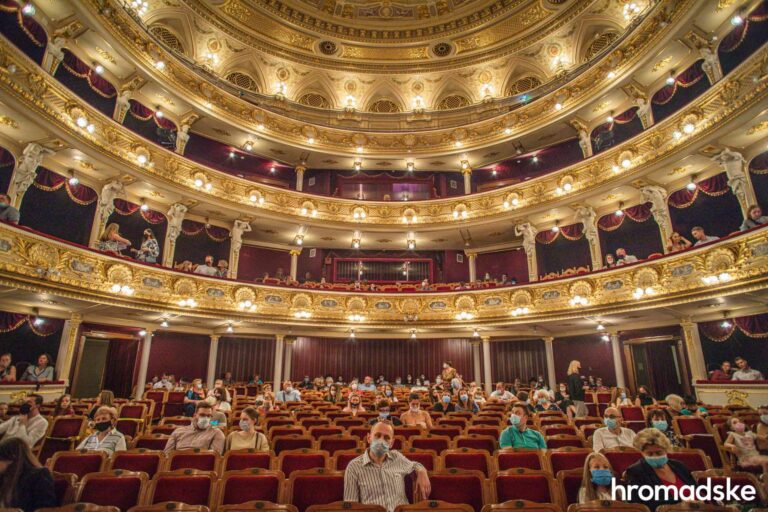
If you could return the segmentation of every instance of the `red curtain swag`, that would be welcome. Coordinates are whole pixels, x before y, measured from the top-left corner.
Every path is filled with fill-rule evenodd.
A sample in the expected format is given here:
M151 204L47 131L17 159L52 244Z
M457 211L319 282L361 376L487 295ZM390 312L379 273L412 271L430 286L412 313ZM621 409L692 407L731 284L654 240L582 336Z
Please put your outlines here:
M203 223L191 220L184 220L182 223L182 233L187 236L196 236L203 232L212 240L216 242L223 242L230 238L230 233L228 229L222 227L211 225L207 226Z
M67 71L76 76L87 80L91 89L101 96L109 99L115 97L117 93L115 87L108 81L102 77L77 57L69 49L63 49L64 58L61 64Z
M9 151L4 148L0 147L0 168L9 167L15 166L15 160L13 156Z
M722 40L717 50L724 53L729 53L734 51L739 48L747 36L751 23L760 23L768 19L768 5L764 1L747 16L742 24L733 28ZM757 27L757 30L765 29L761 27Z
M749 164L749 169L751 173L758 174L768 174L768 151L767 151L760 154L752 159Z
M723 342L730 338L737 328L748 337L753 338L768 338L768 312L762 314L735 318L728 320L725 326L723 320L702 323L700 324L701 332L709 339L716 342Z
M5 333L14 331L20 328L27 322L30 328L36 335L45 337L53 334L60 330L63 326L64 321L59 319L45 319L41 317L5 312L0 312L0 333ZM35 325L35 321L39 318L44 321L39 325Z
M130 113L135 118L142 121L148 121L149 119L153 119L158 127L165 129L172 130L177 130L176 124L164 117L159 118L154 111L135 100L131 99L130 101Z
M76 203L82 206L87 206L99 199L96 191L85 185L79 184L73 186L69 184L69 179L45 168L39 167L33 185L39 189L48 192L53 192L64 186L70 198Z
M613 231L619 228L623 223L626 218L638 223L647 221L652 215L650 205L650 203L643 204L629 207L623 209L623 215L617 215L614 213L609 214L602 217L597 221L598 228L604 231Z
M23 15L20 5L15 0L0 0L0 11L16 13L17 17L17 23L22 30L36 46L43 47L47 44L47 35L43 27L32 17Z
M716 197L726 194L730 189L728 185L728 179L726 173L721 173L710 178L697 182L697 186L693 191L684 188L673 193L669 196L668 202L670 206L680 209L687 208L693 205L700 192L712 197Z
M613 130L614 124L626 124L632 122L636 118L638 107L633 107L628 110L618 115L613 117L613 121L604 123L595 128L592 132L592 138L602 133Z
M706 76L702 68L703 60L699 60L676 77L673 84L664 86L656 92L652 98L654 104L662 105L666 104L672 100L677 91L678 87L688 88L694 85L700 80Z
M538 232L535 238L537 242L548 245L554 242L561 235L568 240L575 241L580 239L584 236L583 223L577 223L566 226L561 226L558 231L547 230Z
M138 211L144 220L151 224L161 224L167 220L164 214L150 209L145 211L142 211L139 205L117 198L114 201L115 210L118 214L126 216L131 215Z

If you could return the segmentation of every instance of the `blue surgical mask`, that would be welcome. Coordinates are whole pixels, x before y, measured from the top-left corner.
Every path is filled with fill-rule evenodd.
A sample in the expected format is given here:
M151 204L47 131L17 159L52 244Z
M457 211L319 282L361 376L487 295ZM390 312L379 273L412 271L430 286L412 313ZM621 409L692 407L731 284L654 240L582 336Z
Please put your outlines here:
M385 419L389 418L390 414L389 412L380 412L379 414L379 418L381 419Z
M466 402L468 399L468 395L460 395L460 400ZM768 415L765 416L768 418Z
M680 414L683 415L688 416L686 415L691 415L691 411L686 408L682 408L684 409L681 409Z
M612 482L613 476L611 471L607 469L591 469L591 480L593 484L600 486L610 486Z
M390 396L392 395L392 391L388 390L386 390L385 393L386 396Z
M663 432L665 432L668 428L668 422L665 420L655 420L653 421L652 422L652 426L657 429Z
M620 396L621 399L624 400L627 398L627 397L626 393L621 393Z
M372 453L377 457L383 457L390 449L389 444L385 441L381 439L376 439L371 442L370 448Z
M644 457L645 461L653 468L660 468L664 466L668 462L668 458L665 454L661 456L648 457L648 456Z
M451 397L449 396L444 396L442 399L443 402L447 404L451 402Z
M763 414L761 415L760 416L761 422L768 425L768 414Z
M540 405L544 405L546 402L546 400L544 399L538 399L537 403Z
M239 423L240 429L245 432L251 431L250 430L250 423L249 425L248 421L242 420L241 419Z
M208 429L211 425L211 418L207 417L200 417L198 418L197 419L197 426L200 430L204 430Z
M607 428L611 430L615 429L617 426L617 420L612 418L604 418L604 423Z
M521 422L521 421L520 417L514 414L512 414L509 419L509 421L510 425L515 426L519 425Z

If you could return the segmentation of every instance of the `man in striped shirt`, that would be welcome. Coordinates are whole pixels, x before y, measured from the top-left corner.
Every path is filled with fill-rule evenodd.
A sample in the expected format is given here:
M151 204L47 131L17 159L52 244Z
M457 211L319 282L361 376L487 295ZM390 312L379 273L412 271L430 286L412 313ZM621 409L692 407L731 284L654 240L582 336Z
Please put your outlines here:
M405 477L416 471L414 497L415 501L428 499L431 489L427 471L421 464L410 460L397 451L391 450L394 440L394 427L387 421L379 421L372 428L368 436L369 448L364 454L352 460L346 468L344 479L344 500L366 504L374 504L382 506L391 512L399 505L408 504L405 489Z

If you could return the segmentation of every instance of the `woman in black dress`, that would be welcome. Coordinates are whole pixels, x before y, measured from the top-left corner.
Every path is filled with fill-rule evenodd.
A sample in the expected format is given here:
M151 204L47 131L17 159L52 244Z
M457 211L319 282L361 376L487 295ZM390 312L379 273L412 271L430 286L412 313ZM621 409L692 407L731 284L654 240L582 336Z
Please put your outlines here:
M18 508L28 512L32 512L40 508L59 506L55 495L53 479L49 470L41 465L30 449L26 442L18 438L10 438L0 442L0 506L10 508Z

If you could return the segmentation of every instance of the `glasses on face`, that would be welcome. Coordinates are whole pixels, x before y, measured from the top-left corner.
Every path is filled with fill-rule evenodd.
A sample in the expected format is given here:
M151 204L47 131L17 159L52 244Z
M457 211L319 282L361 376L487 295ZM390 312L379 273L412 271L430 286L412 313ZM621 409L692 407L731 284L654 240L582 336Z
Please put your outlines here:
M615 419L619 418L619 416L614 414L611 414L603 416L608 419Z

